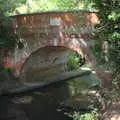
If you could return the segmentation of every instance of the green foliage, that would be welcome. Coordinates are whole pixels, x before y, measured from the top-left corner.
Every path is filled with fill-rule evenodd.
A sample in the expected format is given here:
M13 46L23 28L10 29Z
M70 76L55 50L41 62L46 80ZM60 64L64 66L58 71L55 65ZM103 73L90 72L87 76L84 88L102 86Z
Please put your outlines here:
M11 68L7 67L3 67L3 70L6 72L10 72L11 70Z
M81 114L79 112L75 112L73 115L73 120L98 120L98 114L93 112L89 113Z
M56 0L56 3L59 9L66 10L76 9L79 8L79 1L77 0Z
M52 10L56 10L57 8L56 4L51 0L43 0L45 1L41 0L34 1L32 0L26 0L26 3L24 4L19 5L21 6L16 7L15 12L14 10L14 14L29 13L37 12L44 11Z
M82 0L43 0L45 1L41 0L21 0L21 1L21 4L19 3L14 10L13 14L29 13L44 11L52 11L67 10L74 10L86 8L91 9L92 5L92 0L84 0L87 2L85 2ZM22 1L26 1L24 2L22 2Z
M120 89L119 87L120 79L120 21L120 1L118 0L96 0L95 2L94 0L94 5L93 7L99 11L98 15L100 20L100 24L96 26L96 31L95 42L101 49L100 48L97 52L95 48L94 49L94 53L98 55L98 56L95 57L100 60L99 61L98 65L101 64L101 60L103 62L102 64L104 67L104 69L107 68L107 70L111 71L113 75L113 79L111 87L112 88L111 90L107 89L106 90L104 89L100 90L101 98L102 99L100 104L105 111L106 113L107 108L109 108L111 104L112 106L113 101L117 100L119 98L120 92L119 93ZM103 42L106 41L107 41L108 45L106 54L102 48ZM108 60L105 60L105 56L107 56Z
M83 65L85 62L84 58L81 58L83 57L76 52L70 52L69 57L68 55L69 59L68 58L67 66L68 70L71 70L76 69Z
M0 0L0 48L5 49L9 49L14 48L14 47L16 43L17 37L13 32L12 25L12 18L8 16L11 15L12 15L16 7L17 7L22 4L26 2L26 0Z
M68 10L79 9L83 9L88 8L86 9L91 9L93 4L92 0L84 0L86 1L82 0L0 0L0 15L11 15L25 13L30 13L44 11L51 11L51 10L53 11L58 10L56 11L63 10Z
M7 49L12 48L15 46L17 37L14 35L13 30L11 24L12 26L11 19L4 17L6 18L1 20L4 22L1 22L0 27L0 48L9 48Z
M94 8L99 10L99 15L98 13L101 22L97 27L96 25L97 30L95 40L96 44L97 42L99 46L102 46L102 42L105 41L109 42L108 43L108 52L106 53L108 58L108 61L106 61L106 65L107 65L109 70L113 70L111 71L115 74L114 75L115 78L117 72L118 73L120 74L120 22L119 24L120 18L120 1L116 0L101 0L97 0L95 1L94 2ZM101 49L98 50L100 51L95 51L96 49L94 50L95 54L98 54L99 52L99 59L103 59L104 55L103 52L105 52Z
M12 14L16 7L17 7L26 2L26 0L0 0L0 17L3 16L7 16Z

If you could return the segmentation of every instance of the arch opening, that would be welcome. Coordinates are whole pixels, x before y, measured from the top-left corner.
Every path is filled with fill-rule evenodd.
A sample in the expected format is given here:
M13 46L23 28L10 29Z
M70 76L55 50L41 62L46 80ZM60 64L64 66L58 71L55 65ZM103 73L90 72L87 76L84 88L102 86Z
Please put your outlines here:
M48 46L41 48L36 51L30 55L28 59L27 59L23 65L20 76L22 81L25 82L41 82L49 78L51 78L55 76L59 75L65 72L72 70L76 68L76 69L81 65L85 63L85 59L82 59L82 56L75 51L69 48L68 48L61 46ZM76 64L80 62L80 58L81 59L83 63L81 63L78 65ZM75 63L71 63L73 59ZM77 60L74 60L75 59Z

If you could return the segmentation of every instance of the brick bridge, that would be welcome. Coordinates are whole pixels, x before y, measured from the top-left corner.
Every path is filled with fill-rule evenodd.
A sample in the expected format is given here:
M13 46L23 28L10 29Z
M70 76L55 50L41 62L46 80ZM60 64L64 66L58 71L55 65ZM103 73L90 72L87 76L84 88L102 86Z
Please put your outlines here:
M14 19L13 24L15 33L18 35L19 40L24 46L21 45L21 48L16 47L13 51L8 54L5 65L11 67L12 67L13 73L17 76L24 80L28 80L29 79L30 81L37 80L39 75L40 78L46 78L60 73L65 71L66 69L66 63L68 54L72 49L72 51L76 51L84 57L85 57L86 61L93 63L95 62L92 57L92 52L91 54L90 46L94 44L89 39L93 37L95 29L94 30L94 25L99 23L99 21L95 13L96 12L86 11L70 11L68 12L47 12L30 14L26 14L13 16Z

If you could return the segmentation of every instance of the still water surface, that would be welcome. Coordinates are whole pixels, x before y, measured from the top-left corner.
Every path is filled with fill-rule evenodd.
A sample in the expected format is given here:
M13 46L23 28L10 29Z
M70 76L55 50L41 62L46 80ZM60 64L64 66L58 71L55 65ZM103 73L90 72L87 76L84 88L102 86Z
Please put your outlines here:
M40 90L34 91L36 92L26 93L21 95L13 96L2 96L0 99L0 120L73 120L64 114L63 112L58 112L57 109L58 104L63 100L68 99L69 95L69 91L67 94L67 89L66 84L62 84L64 83L60 84L57 84L53 86L51 86L47 88L45 88L39 91Z
M83 77L85 79L79 80L82 78L77 78L68 82L64 82L55 84L45 88L39 90L39 89L35 91L22 94L13 96L4 96L0 97L0 120L72 120L72 118L71 118L64 114L64 113L62 110L61 112L57 111L57 109L60 103L65 100L69 99L72 96L76 94L78 94L79 91L85 87L88 87L90 83L93 83L90 81L90 77L88 75L87 79Z

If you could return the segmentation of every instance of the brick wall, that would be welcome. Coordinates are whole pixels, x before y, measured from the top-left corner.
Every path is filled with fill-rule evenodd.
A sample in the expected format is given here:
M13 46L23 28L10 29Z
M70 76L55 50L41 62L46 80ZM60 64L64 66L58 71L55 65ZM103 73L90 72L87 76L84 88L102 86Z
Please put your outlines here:
M24 47L20 49L16 46L15 50L11 53L13 54L7 58L6 62L6 66L10 65L7 63L11 63L11 64L10 68L12 65L14 75L18 76L19 77L23 75L24 77L25 75L30 70L27 68L32 67L32 64L38 64L35 69L41 69L44 65L44 69L46 65L45 61L44 64L38 63L35 61L40 61L41 59L45 60L47 56L48 58L47 62L51 62L51 58L52 60L56 56L56 54L59 59L59 64L64 65L64 63L62 63L63 57L64 56L66 56L68 52L66 51L72 50L76 51L80 54L85 57L87 61L92 62L92 53L89 47L92 43L92 42L88 39L93 37L95 29L94 30L94 25L99 23L99 21L95 13L91 12L81 12L50 12L33 14L19 15L13 17L14 19L13 25L14 27L14 31L18 36L20 41L23 43ZM49 49L44 47L51 46L55 47L55 50L51 47L49 52L45 52ZM62 67L58 71L64 71ZM37 54L36 51L40 51L38 52L38 56L34 56ZM62 49L62 48L66 48L67 49ZM32 59L32 63L30 62ZM61 59L61 64L60 62ZM22 72L25 71L27 72ZM22 74L25 73L24 75Z

